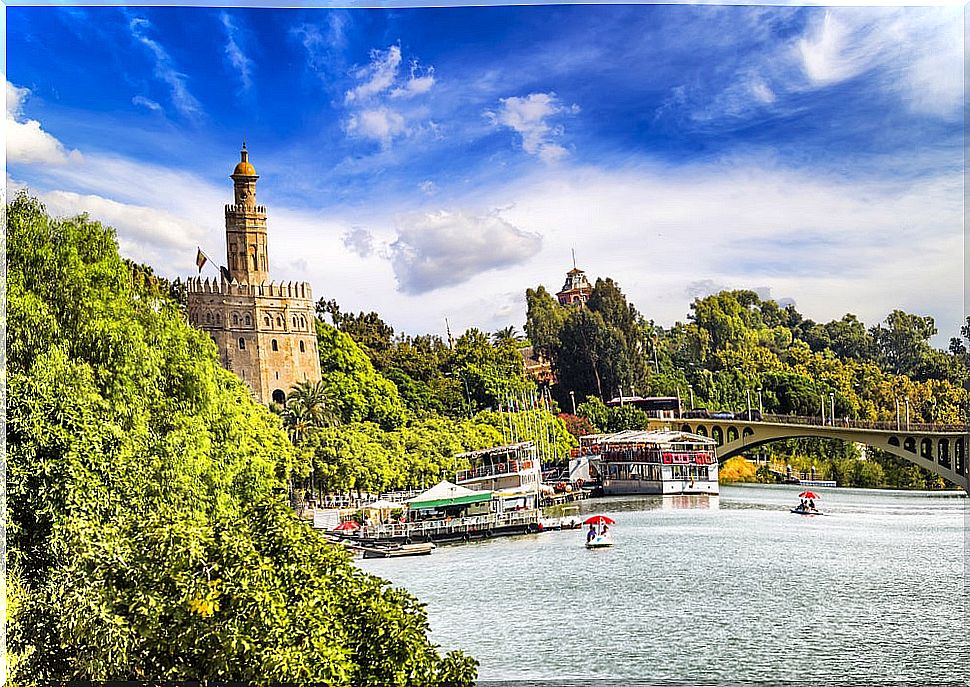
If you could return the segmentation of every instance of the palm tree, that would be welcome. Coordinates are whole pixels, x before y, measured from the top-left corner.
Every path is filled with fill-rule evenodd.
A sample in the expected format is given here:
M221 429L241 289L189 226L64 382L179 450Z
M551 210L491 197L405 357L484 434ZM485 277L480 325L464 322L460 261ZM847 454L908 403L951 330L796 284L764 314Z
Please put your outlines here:
M331 407L331 402L328 396L326 388L322 381L313 382L303 381L293 386L287 396L286 406L288 410L291 405L303 407L302 411L294 411L305 417L310 426L317 427L327 426L335 424L337 420L336 416Z
M509 340L515 342L521 341L521 337L518 333L515 326L511 326L511 325L498 330L492 335L494 344L498 344Z
M288 402L282 413L282 417L284 424L288 431L291 442L295 445L299 444L305 436L307 431L313 426L310 414L307 408L299 401L295 401Z

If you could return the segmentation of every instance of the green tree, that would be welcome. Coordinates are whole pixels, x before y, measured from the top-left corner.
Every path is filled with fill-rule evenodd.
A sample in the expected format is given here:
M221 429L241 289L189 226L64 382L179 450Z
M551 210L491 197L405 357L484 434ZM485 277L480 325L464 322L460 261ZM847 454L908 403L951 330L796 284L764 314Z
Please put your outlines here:
M113 233L84 216L69 220L52 220L36 200L20 194L7 210L8 303L7 550L9 607L8 665L12 682L135 680L216 680L254 683L317 682L338 685L472 683L475 663L459 653L441 657L429 641L426 614L413 597L355 569L345 552L324 542L315 531L296 520L286 503L286 478L293 464L293 449L277 416L255 403L247 386L220 366L215 346L207 335L186 325L177 304L136 278L118 255Z

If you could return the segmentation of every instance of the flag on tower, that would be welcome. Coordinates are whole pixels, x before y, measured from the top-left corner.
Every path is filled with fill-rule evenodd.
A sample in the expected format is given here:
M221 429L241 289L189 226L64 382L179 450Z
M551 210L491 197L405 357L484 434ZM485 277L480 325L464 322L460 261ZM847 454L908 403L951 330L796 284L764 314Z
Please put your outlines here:
M202 252L199 246L197 253L196 263L200 274L201 270L207 260L207 256Z

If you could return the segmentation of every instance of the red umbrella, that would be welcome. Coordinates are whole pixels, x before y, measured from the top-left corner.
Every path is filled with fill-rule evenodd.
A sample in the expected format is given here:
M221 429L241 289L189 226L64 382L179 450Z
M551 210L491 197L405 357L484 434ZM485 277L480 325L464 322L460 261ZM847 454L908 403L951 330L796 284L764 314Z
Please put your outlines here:
M820 499L820 496L811 491L806 491L799 494L799 498L814 499Z
M606 516L600 515L595 515L597 516L592 516L585 520L583 524L592 525L599 525L603 524L610 525L616 524L614 520Z
M358 529L360 526L357 522L350 520L339 523L332 531L346 531Z

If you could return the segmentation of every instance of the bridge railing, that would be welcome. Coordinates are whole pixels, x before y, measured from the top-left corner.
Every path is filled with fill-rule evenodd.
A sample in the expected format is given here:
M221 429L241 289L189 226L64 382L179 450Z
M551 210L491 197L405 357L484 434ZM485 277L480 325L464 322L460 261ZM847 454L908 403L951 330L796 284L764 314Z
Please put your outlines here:
M911 432L966 433L968 429L967 425L934 423L906 423L904 419L898 424L894 421L874 421L836 417L833 425L832 419L826 417L764 414L761 421L771 423L806 425L853 429L868 429L904 432ZM731 420L719 418L681 418L690 422L704 421L708 419L723 422L736 422L747 423L751 421L738 418Z

